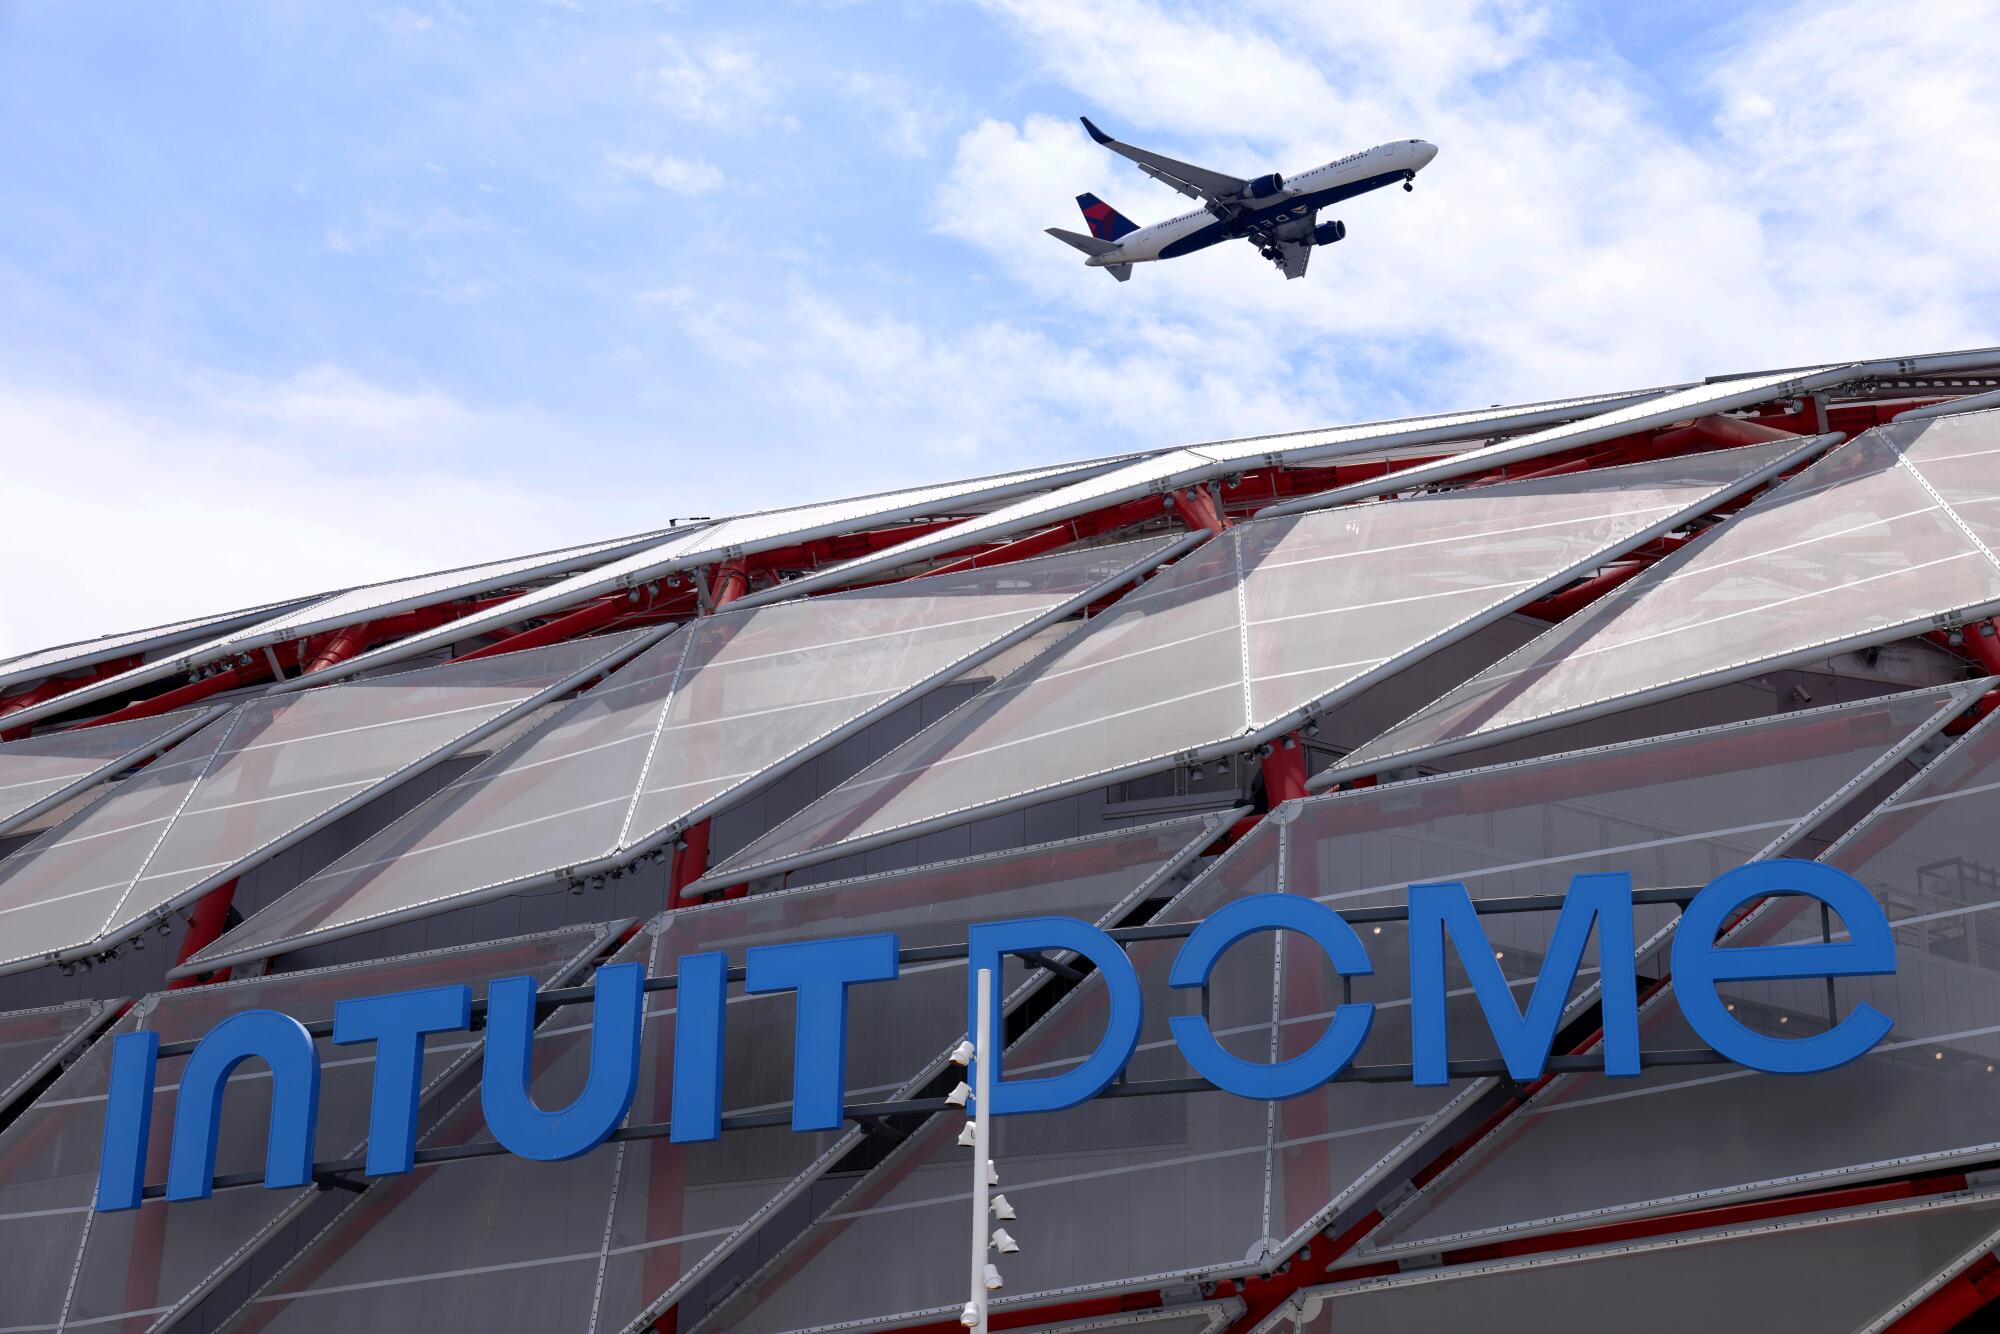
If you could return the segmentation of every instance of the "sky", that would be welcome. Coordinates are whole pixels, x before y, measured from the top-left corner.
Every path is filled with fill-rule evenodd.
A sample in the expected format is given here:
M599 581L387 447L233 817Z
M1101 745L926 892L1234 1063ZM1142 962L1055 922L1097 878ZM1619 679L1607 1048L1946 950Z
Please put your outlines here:
M1495 0L1197 5L1150 0L653 3L51 3L0 2L0 657L101 632L727 514L1143 448L1698 378L1707 374L2000 343L2000 272L1991 263L2000 176L2000 8L1978 0L1909 7L1885 0L1627 5ZM1079 226L1073 196L1092 190L1141 224L1182 211L1180 198L1086 140L1079 113L1127 140L1241 176L1300 170L1379 142L1420 136L1442 149L1413 192L1383 191L1340 207L1349 235L1291 283L1242 244L1140 269L1119 285L1040 229Z

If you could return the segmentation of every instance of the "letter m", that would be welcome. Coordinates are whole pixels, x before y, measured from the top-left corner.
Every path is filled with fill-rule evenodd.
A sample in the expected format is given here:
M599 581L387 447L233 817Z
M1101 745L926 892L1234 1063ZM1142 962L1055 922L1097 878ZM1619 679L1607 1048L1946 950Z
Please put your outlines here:
M1447 987L1444 952L1448 935L1512 1078L1526 1082L1541 1076L1595 919L1597 923L1606 1075L1637 1075L1640 1071L1630 876L1620 873L1573 876L1525 1011L1518 1005L1465 886L1456 882L1411 885L1409 892L1409 945L1413 1081L1419 1085L1441 1085L1449 1082Z

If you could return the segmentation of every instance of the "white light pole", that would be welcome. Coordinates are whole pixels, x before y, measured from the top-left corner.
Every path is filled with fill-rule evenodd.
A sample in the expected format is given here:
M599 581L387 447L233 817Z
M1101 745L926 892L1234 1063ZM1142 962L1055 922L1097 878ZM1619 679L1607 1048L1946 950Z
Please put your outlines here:
M960 1321L978 1334L988 1334L987 1256L990 1242L989 1190L992 1173L989 1108L991 1088L992 972L982 967L977 974L976 1024L972 1040L976 1090L973 1123L974 1176L970 1274L970 1297Z

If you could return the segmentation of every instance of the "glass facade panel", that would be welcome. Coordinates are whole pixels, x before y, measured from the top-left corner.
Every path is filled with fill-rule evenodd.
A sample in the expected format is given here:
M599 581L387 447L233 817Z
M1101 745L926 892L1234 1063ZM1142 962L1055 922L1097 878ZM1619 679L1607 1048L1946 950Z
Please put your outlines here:
M1507 1124L1393 1215L1357 1252L1436 1250L1494 1236L1556 1229L1671 1206L1685 1209L1722 1196L1797 1190L1830 1180L1913 1170L1919 1162L1985 1157L2000 1144L2000 878L1992 832L2000 818L2000 727L1989 720L1942 755L1824 856L1876 893L1897 936L1897 972L1882 978L1727 984L1719 989L1741 1022L1772 1037L1808 1036L1827 1027L1829 999L1842 1016L1864 1001L1893 1018L1896 1027L1872 1052L1847 1066L1805 1080L1742 1070L1656 1069L1637 1079L1559 1078ZM1782 899L1744 927L1743 940L1814 940L1841 927ZM1642 1038L1647 1048L1698 1047L1669 992L1649 1006ZM1728 1134L1687 1138L1678 1127L1728 1127Z
M1017 634L1078 607L1104 586L1144 567L1165 545L1155 538L1022 562L999 573L981 570L706 617L681 628L458 782L261 912L199 956L201 964L260 957L387 919L443 910L472 898L641 852L719 802L779 776L846 728L948 678Z
M346 997L461 982L476 985L495 976L530 974L548 983L567 976L600 946L608 928L591 926L385 961L159 993L136 1006L0 1134L0 1244L6 1245L7 1282L0 1283L0 1327L49 1330L104 1329L126 1334L162 1327L313 1198L315 1192L226 1187L202 1201L147 1201L138 1211L92 1212L113 1037L150 1028L166 1043L198 1039L229 1014L273 1008L307 1023L331 1018L333 1002ZM336 1047L323 1037L319 1041L322 1069L315 1161L343 1158L357 1152L366 1137L373 1069L372 1047ZM250 1061L231 1074L223 1101L217 1172L261 1171L269 1106L269 1068ZM188 1058L165 1055L158 1064L147 1182L164 1181L178 1074ZM430 1091L477 1050L475 1036L438 1036L427 1044L424 1084Z
M248 699L94 804L0 863L0 910L8 961L27 964L126 937L323 821L459 745L569 686L582 670L616 656L633 638L628 634L386 676L320 690Z
M82 1000L30 1010L0 1013L0 1114L4 1114L49 1069L52 1062L88 1033L116 1002L93 1000Z
M201 710L188 710L92 728L30 736L0 744L0 834L15 827L171 743L172 739L197 725L208 714Z
M1900 454L1897 439L1954 422L1972 423L1975 438L2000 444L2000 414L1977 415L1870 430L1780 487L1730 521L1639 575L1348 757L1321 779L1335 781L1439 755L1750 675L1761 667L1807 661L1813 653L1915 633L1958 615L2000 607L2000 565Z
M1805 446L1795 440L1680 459L1457 491L1442 495L1240 524L1185 558L1033 665L994 686L733 857L703 883L716 884L824 859L1140 770L1160 768L1271 732L1309 707L1321 709L1496 619L1543 591L1768 474Z
M1342 909L1400 904L1411 881L1460 879L1476 899L1559 891L1576 872L1630 871L1638 888L1697 886L1725 868L1787 849L1835 797L1946 721L1964 702L1959 692L1934 690L1763 722L1305 800L1263 821L1160 915L1160 920L1197 920L1243 894L1304 893ZM1007 1258L1006 1304L1172 1276L1257 1269L1290 1252L1384 1166L1441 1133L1487 1083L1462 1079L1441 1089L1353 1080L1274 1105L1214 1093L1102 1099L1052 1115L1007 1117L995 1124L995 1157L1009 1201L1033 1224L1034 1249ZM762 1334L952 1315L961 1303L958 1218L968 1197L965 1158L948 1117L936 1119L854 1187L814 1229L778 1256L702 1328ZM1246 939L1226 955L1210 994L1210 1025L1238 1055L1298 1054L1346 996L1312 948L1285 935L1275 976L1272 937ZM1358 1066L1409 1061L1407 936L1399 923L1362 928L1376 972L1353 980L1353 997L1378 1006ZM1189 1076L1166 1031L1167 1016L1197 1012L1198 996L1164 986L1176 941L1131 947L1146 994L1147 1024L1131 1079ZM1008 1071L1053 1071L1081 1057L1102 1030L1101 990L1089 980L1008 1052ZM1485 919L1503 971L1524 997L1537 978L1555 915L1518 912ZM1497 1054L1456 959L1449 959L1448 1041L1454 1060ZM1641 908L1635 925L1642 941L1671 922L1670 909ZM1570 996L1579 1000L1595 975L1593 948ZM866 1258L900 1256L890 1274Z
M726 1132L719 1141L677 1145L660 1138L613 1143L561 1165L498 1156L428 1168L377 1186L250 1302L231 1330L314 1330L375 1321L603 1330L634 1328L686 1292L861 1139L855 1129L804 1135L781 1127ZM624 948L621 958L646 960L650 975L672 974L681 954L719 949L736 965L751 946L884 930L896 932L904 948L960 942L969 923L1051 913L1098 919L1120 916L1220 832L1214 818L1176 821L1019 852L682 910L662 916ZM846 1080L849 1103L902 1097L945 1066L945 1052L964 1035L964 964L953 961L909 966L894 986L850 989ZM784 1110L790 1103L794 1001L789 994L748 996L732 983L725 1039L724 1114ZM676 1005L671 991L650 995L639 1088L628 1126L669 1121ZM536 1100L557 1106L579 1087L588 1061L587 1016L559 1010L538 1034ZM428 1134L427 1144L464 1143L484 1136L475 1098ZM537 1220L530 1228L468 1228L457 1220L503 1213ZM1015 963L1007 978L1017 1003L1029 974Z
M1682 1334L1694 1328L1718 1334L1755 1334L1794 1330L1825 1334L1869 1334L1884 1329L1932 1288L1990 1250L2000 1233L2000 1201L1977 1195L1643 1242L1604 1250L1441 1270L1316 1289L1304 1305L1318 1308L1301 1320L1270 1325L1274 1334L1316 1334L1359 1330L1374 1334L1429 1334L1438 1330L1475 1329L1492 1334L1541 1334L1556 1312L1576 1311L1630 1334Z

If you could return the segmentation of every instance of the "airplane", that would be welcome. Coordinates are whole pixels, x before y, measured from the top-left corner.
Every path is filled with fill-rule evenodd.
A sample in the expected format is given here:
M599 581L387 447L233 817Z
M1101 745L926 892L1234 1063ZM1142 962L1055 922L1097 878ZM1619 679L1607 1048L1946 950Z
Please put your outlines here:
M1336 243L1348 234L1342 220L1317 221L1319 209L1398 183L1412 191L1416 174L1436 157L1438 148L1417 138L1380 145L1286 178L1275 172L1248 180L1226 175L1119 142L1084 117L1081 123L1095 142L1135 162L1144 173L1203 203L1200 209L1141 228L1089 192L1076 198L1091 233L1087 235L1049 227L1047 233L1085 253L1087 266L1105 268L1117 281L1128 281L1133 263L1176 258L1236 237L1248 240L1290 280L1304 276L1313 246Z

